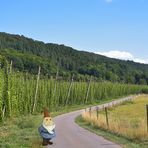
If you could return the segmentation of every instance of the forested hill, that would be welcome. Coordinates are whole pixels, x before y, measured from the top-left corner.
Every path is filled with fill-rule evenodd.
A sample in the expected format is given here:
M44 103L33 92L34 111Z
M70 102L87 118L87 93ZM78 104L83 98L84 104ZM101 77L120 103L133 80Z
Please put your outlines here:
M144 84L148 84L148 65L143 64L135 63L131 61L125 61L114 59L109 58L99 55L92 53L82 51L78 51L70 47L63 45L54 44L50 43L45 44L44 42L34 40L23 36L15 35L4 33L0 33L0 54L6 57L10 62L12 59L15 70L20 71L26 72L27 71L31 73L36 74L38 70L38 66L40 65L42 69L42 74L47 75L45 74L51 75L55 75L58 66L60 76L64 78L69 78L74 72L75 79L79 80L82 79L87 78L91 75L95 77L99 80L105 80L123 82L127 83Z

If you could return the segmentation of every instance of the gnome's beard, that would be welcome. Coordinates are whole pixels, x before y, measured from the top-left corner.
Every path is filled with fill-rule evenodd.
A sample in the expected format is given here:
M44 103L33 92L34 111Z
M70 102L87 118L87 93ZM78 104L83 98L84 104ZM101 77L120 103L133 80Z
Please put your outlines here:
M51 134L55 133L53 131L54 128L55 130L55 124L51 125L48 126L43 123L43 127Z

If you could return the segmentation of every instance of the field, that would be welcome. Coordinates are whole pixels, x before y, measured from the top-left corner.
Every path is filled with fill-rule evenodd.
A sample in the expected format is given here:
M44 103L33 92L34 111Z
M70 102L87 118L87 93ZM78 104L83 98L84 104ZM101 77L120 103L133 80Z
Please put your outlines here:
M141 93L148 92L148 85L136 85L116 83L106 82L97 82L90 78L86 81L76 82L73 76L67 81L62 80L57 76L48 78L48 76L42 76L40 71L37 76L33 75L27 73L13 72L12 67L5 61L4 65L5 65L3 69L0 69L0 121L2 121L6 118L13 117L17 117L23 115L34 114L42 112L43 108L46 106L52 111L56 111L61 110L67 106L76 105L81 105L98 103L104 100L108 100L113 99L132 94L137 94Z
M143 95L134 100L126 102L119 106L110 108L108 110L108 120L109 124L107 127L106 116L105 111L103 111L99 112L98 119L96 113L97 112L92 112L90 117L90 113L88 112L83 113L82 117L83 117L84 120L90 123L91 123L92 126L98 127L101 129L103 129L119 136L119 135L128 139L135 142L139 143L148 144L148 136L146 124L146 104L148 104L148 97L147 95Z

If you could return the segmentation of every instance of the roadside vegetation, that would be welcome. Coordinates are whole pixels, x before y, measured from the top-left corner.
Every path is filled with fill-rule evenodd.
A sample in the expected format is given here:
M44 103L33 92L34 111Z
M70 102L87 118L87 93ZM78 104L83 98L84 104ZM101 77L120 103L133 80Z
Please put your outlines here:
M82 114L82 118L81 122L88 123L89 129L91 125L91 129L94 128L98 129L98 134L100 130L101 131L106 131L106 134L104 134L105 138L109 133L112 135L116 135L116 137L115 136L110 136L115 138L113 138L117 143L119 141L120 144L122 144L122 139L127 139L125 140L132 142L130 143L135 145L131 147L147 147L148 143L148 139L146 115L146 105L148 102L148 95L143 95L132 101L128 101L119 106L108 108L108 121L109 125L107 125L106 118L106 114L104 110L100 111L98 117L95 111L92 112L90 117L90 112L85 112ZM117 140L117 141L114 139L117 138L121 140ZM128 147L130 146L125 146Z

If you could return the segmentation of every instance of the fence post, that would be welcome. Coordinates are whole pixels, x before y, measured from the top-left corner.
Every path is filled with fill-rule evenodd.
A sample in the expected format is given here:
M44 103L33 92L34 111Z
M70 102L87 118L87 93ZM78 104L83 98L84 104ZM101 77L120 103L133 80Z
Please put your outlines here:
M91 119L91 106L89 109L89 114Z
M107 107L105 107L106 120L107 127L109 127L108 116L108 114Z
M99 107L96 107L97 119L98 121L99 111Z
M146 112L147 124L147 134L148 132L148 103L146 106Z

